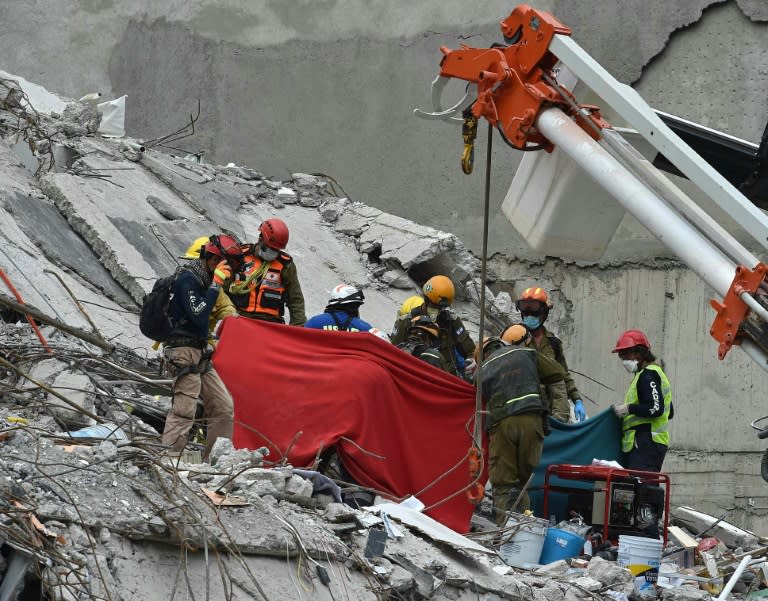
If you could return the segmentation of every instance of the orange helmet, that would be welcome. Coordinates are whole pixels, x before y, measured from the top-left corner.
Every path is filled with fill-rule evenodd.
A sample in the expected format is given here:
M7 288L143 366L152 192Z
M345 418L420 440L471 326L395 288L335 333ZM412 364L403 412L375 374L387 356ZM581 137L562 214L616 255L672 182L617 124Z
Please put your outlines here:
M623 350L628 350L637 346L643 346L650 350L650 343L646 335L642 331L635 329L625 331L621 334L612 352L617 353Z
M441 275L437 275L430 278L424 285L422 289L425 297L433 304L439 306L446 307L451 305L455 296L455 289L453 283L447 276Z
M518 310L524 313L529 311L532 312L537 312L543 309L547 310L551 309L553 305L549 303L549 298L547 293L542 287L529 287L522 292L516 304Z
M504 330L501 336L501 340L512 345L516 345L525 341L529 334L527 328L521 324L513 324Z
M289 233L288 228L284 221L278 218L270 218L263 222L258 229L261 235L261 241L267 246L272 249L279 250L283 250L287 245L289 237Z

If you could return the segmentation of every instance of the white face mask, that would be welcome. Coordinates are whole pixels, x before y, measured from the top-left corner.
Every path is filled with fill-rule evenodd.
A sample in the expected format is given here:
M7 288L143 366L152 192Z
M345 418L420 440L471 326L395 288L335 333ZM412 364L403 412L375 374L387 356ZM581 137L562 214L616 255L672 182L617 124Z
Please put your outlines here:
M622 363L625 369L630 373L636 373L638 370L638 360L622 360Z
M440 310L440 308L436 307L428 307L427 310L427 315L434 321L436 320L439 314Z
M270 262L276 259L279 253L279 251L263 245L259 247L258 253L261 258L266 261Z

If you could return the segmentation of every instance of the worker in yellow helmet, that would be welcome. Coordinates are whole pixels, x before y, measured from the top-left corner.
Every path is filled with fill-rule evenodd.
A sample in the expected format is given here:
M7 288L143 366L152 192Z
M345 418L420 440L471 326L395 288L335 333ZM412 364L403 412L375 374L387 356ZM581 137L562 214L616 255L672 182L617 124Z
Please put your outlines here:
M397 345L406 341L414 317L426 314L439 328L439 347L446 364L450 366L449 372L464 378L466 360L471 358L475 346L461 319L450 309L455 297L455 289L452 281L445 275L437 275L430 278L423 286L420 302L412 297L406 300L401 308L401 313L395 323L391 338L393 344ZM407 314L401 314L406 308L411 308Z

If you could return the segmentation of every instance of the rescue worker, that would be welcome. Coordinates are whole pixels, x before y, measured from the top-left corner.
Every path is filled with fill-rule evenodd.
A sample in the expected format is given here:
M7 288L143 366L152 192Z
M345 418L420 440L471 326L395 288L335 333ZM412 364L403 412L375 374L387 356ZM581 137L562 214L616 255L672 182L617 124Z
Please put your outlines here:
M362 290L347 284L340 284L333 289L324 312L311 318L305 323L305 327L317 329L356 332L369 332L372 328L371 324L359 318L359 308L364 302L364 295Z
M639 330L626 330L619 338L612 352L617 353L625 369L633 374L633 379L625 396L624 402L615 404L612 409L622 421L622 452L626 455L622 464L627 469L660 472L669 444L668 421L673 417L672 394L669 380L650 349L650 344L645 334Z
M548 399L548 405L554 419L566 423L570 422L570 407L568 403L569 398L573 403L574 415L577 422L586 420L586 414L580 394L569 372L563 349L562 341L553 333L546 328L544 324L553 305L549 302L548 293L541 287L531 287L524 290L517 301L516 306L521 315L523 324L532 334L530 343L539 352L561 364L566 373L565 380L554 385L545 387L545 393Z
M422 287L422 295L423 303L419 304L415 303L409 314L399 316L395 323L391 338L394 345L404 342L407 338L412 318L423 314L428 316L439 327L440 351L445 361L450 367L450 372L459 377L464 377L465 364L466 360L471 358L474 348L474 343L460 318L450 309L455 297L455 289L453 283L447 276L437 275L430 278Z
M287 306L290 316L290 325L302 326L306 321L304 300L295 264L291 256L283 250L288 244L289 232L286 224L278 218L270 218L259 225L259 237L256 243L246 246L243 269L234 275L234 280L227 283L226 289L240 316L280 323L285 323L285 310Z
M217 324L226 317L233 315L237 315L237 311L229 297L221 286L219 292L209 318L209 333L208 344L216 345L217 340L214 334ZM181 259L194 260L200 259L201 255L206 244L210 242L213 237L204 236L198 238L189 246L184 255L180 256ZM242 253L238 256L232 255L227 255L227 260L232 269L233 273L235 273L242 269Z
M439 327L426 315L417 315L411 319L411 325L408 330L407 339L396 346L402 350L442 370L452 373L450 364L446 362L440 351Z
M565 370L558 362L538 352L526 343L530 335L524 326L517 324L505 330L503 339L493 337L484 339L482 357L482 394L488 415L486 427L489 433L489 478L492 488L496 522L500 528L506 523L507 512L521 495L517 508L521 512L530 509L529 495L523 489L541 459L544 437L549 433L548 410L541 396L541 384L560 382L565 378ZM479 363L480 348L475 350L475 361Z
M621 334L612 352L617 353L625 369L634 376L626 393L624 402L613 405L614 412L622 421L622 451L624 455L622 464L626 469L656 472L661 472L663 463L669 444L668 422L674 415L671 387L668 378L652 353L647 336L641 330L631 329ZM663 497L657 486L644 484L639 491L638 522L645 536L657 539L659 535L658 523L663 511Z
M242 260L242 252L239 242L230 236L220 235L211 237L201 250L199 257L182 265L172 285L168 311L173 327L164 348L164 355L170 374L174 378L172 407L166 418L162 439L164 445L175 451L182 451L186 446L196 413L198 398L202 401L207 427L206 445L202 458L206 462L217 437L231 438L233 427L233 400L211 363L212 347L206 343L210 332L210 316L219 294L221 285L231 276L230 260L236 263Z

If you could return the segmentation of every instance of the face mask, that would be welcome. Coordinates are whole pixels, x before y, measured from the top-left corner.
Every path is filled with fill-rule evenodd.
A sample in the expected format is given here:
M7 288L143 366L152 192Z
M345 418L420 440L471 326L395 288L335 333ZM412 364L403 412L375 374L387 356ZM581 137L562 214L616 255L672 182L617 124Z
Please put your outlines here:
M523 317L523 325L527 327L530 330L534 330L538 328L542 325L542 321L540 317L536 316L529 315Z
M440 308L436 307L428 307L427 310L427 315L434 321L436 320L440 312Z
M638 360L622 360L622 363L625 369L630 373L636 373L638 369Z
M258 252L259 256L264 260L270 262L276 259L279 253L279 251L275 249L272 249L263 245L261 245Z

